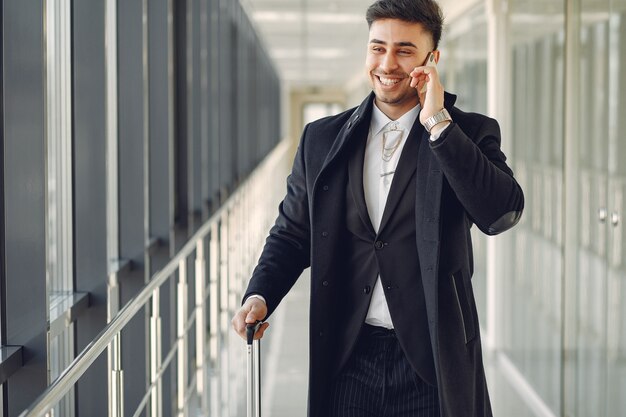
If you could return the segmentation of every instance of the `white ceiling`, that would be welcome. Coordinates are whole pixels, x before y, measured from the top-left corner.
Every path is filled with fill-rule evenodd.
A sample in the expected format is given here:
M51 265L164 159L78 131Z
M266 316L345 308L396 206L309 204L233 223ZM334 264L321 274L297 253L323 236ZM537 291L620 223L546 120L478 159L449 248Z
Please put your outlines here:
M284 82L289 86L342 86L364 80L364 64L368 31L364 13L374 0L240 0L260 35ZM478 0L440 0L445 16L450 16L452 5L458 9L460 4L469 5L474 4Z
M372 0L241 0L242 4L259 32L271 57L274 61L283 81L292 86L331 85L342 85L348 80L361 74L365 57L367 34L367 26L364 15Z

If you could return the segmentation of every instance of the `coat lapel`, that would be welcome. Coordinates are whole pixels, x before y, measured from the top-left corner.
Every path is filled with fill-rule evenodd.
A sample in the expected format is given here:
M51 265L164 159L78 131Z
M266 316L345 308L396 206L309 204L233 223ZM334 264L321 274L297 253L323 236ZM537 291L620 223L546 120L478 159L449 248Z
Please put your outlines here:
M370 232L372 236L376 235L369 216L365 199L363 180L363 176L364 158L367 141L367 130L364 134L361 132L363 139L361 143L357 143L349 158L349 184L351 193L357 209L358 214L366 228Z
M356 128L364 123L369 123L373 102L374 93L372 92L360 105L353 113L337 135L337 140L334 141L316 179L315 183L319 177L344 149L354 134L354 132L360 130Z

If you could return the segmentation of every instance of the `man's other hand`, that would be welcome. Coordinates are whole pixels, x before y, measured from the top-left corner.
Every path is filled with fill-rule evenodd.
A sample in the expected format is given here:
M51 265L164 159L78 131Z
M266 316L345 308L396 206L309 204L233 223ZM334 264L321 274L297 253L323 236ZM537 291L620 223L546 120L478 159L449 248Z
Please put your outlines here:
M233 329L245 340L247 340L246 331L246 324L252 324L265 318L268 310L265 302L256 297L252 297L247 299L241 308L236 313L231 321ZM254 340L262 338L265 330L269 327L269 323L264 322L254 336Z

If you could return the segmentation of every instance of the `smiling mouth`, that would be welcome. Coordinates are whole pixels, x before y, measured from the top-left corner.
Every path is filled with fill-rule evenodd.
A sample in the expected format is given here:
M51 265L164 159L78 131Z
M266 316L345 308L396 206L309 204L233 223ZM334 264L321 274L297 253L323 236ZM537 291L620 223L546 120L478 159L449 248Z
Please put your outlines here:
M380 75L374 74L384 86L392 86L398 83L404 79L405 78L391 78Z

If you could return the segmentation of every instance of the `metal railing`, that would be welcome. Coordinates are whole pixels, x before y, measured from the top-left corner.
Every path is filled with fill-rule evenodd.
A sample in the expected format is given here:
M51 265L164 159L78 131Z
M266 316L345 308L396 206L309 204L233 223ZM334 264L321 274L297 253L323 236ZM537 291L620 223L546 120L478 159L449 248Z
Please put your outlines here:
M136 314L149 306L150 310L147 350L150 359L148 388L132 416L138 416L148 410L151 417L170 415L170 411L163 413L161 384L164 373L176 357L176 398L172 398L174 416L187 417L192 409L204 416L236 416L245 399L245 367L244 342L230 329L230 319L240 303L240 298L262 248L266 234L276 216L276 207L284 192L284 180L288 171L289 141L283 140L236 191L187 242L163 269L155 273L141 291L122 308L98 335L20 417L52 416L54 407L65 396L99 356L107 349L109 357L109 402L108 417L124 417L124 401L121 332ZM176 339L164 358L159 305L160 287L170 280L176 280ZM190 277L194 287L195 299L189 300ZM189 339L195 340L196 344L190 358ZM189 271L189 260L194 260L193 271ZM193 309L189 312L187 303L193 303Z

